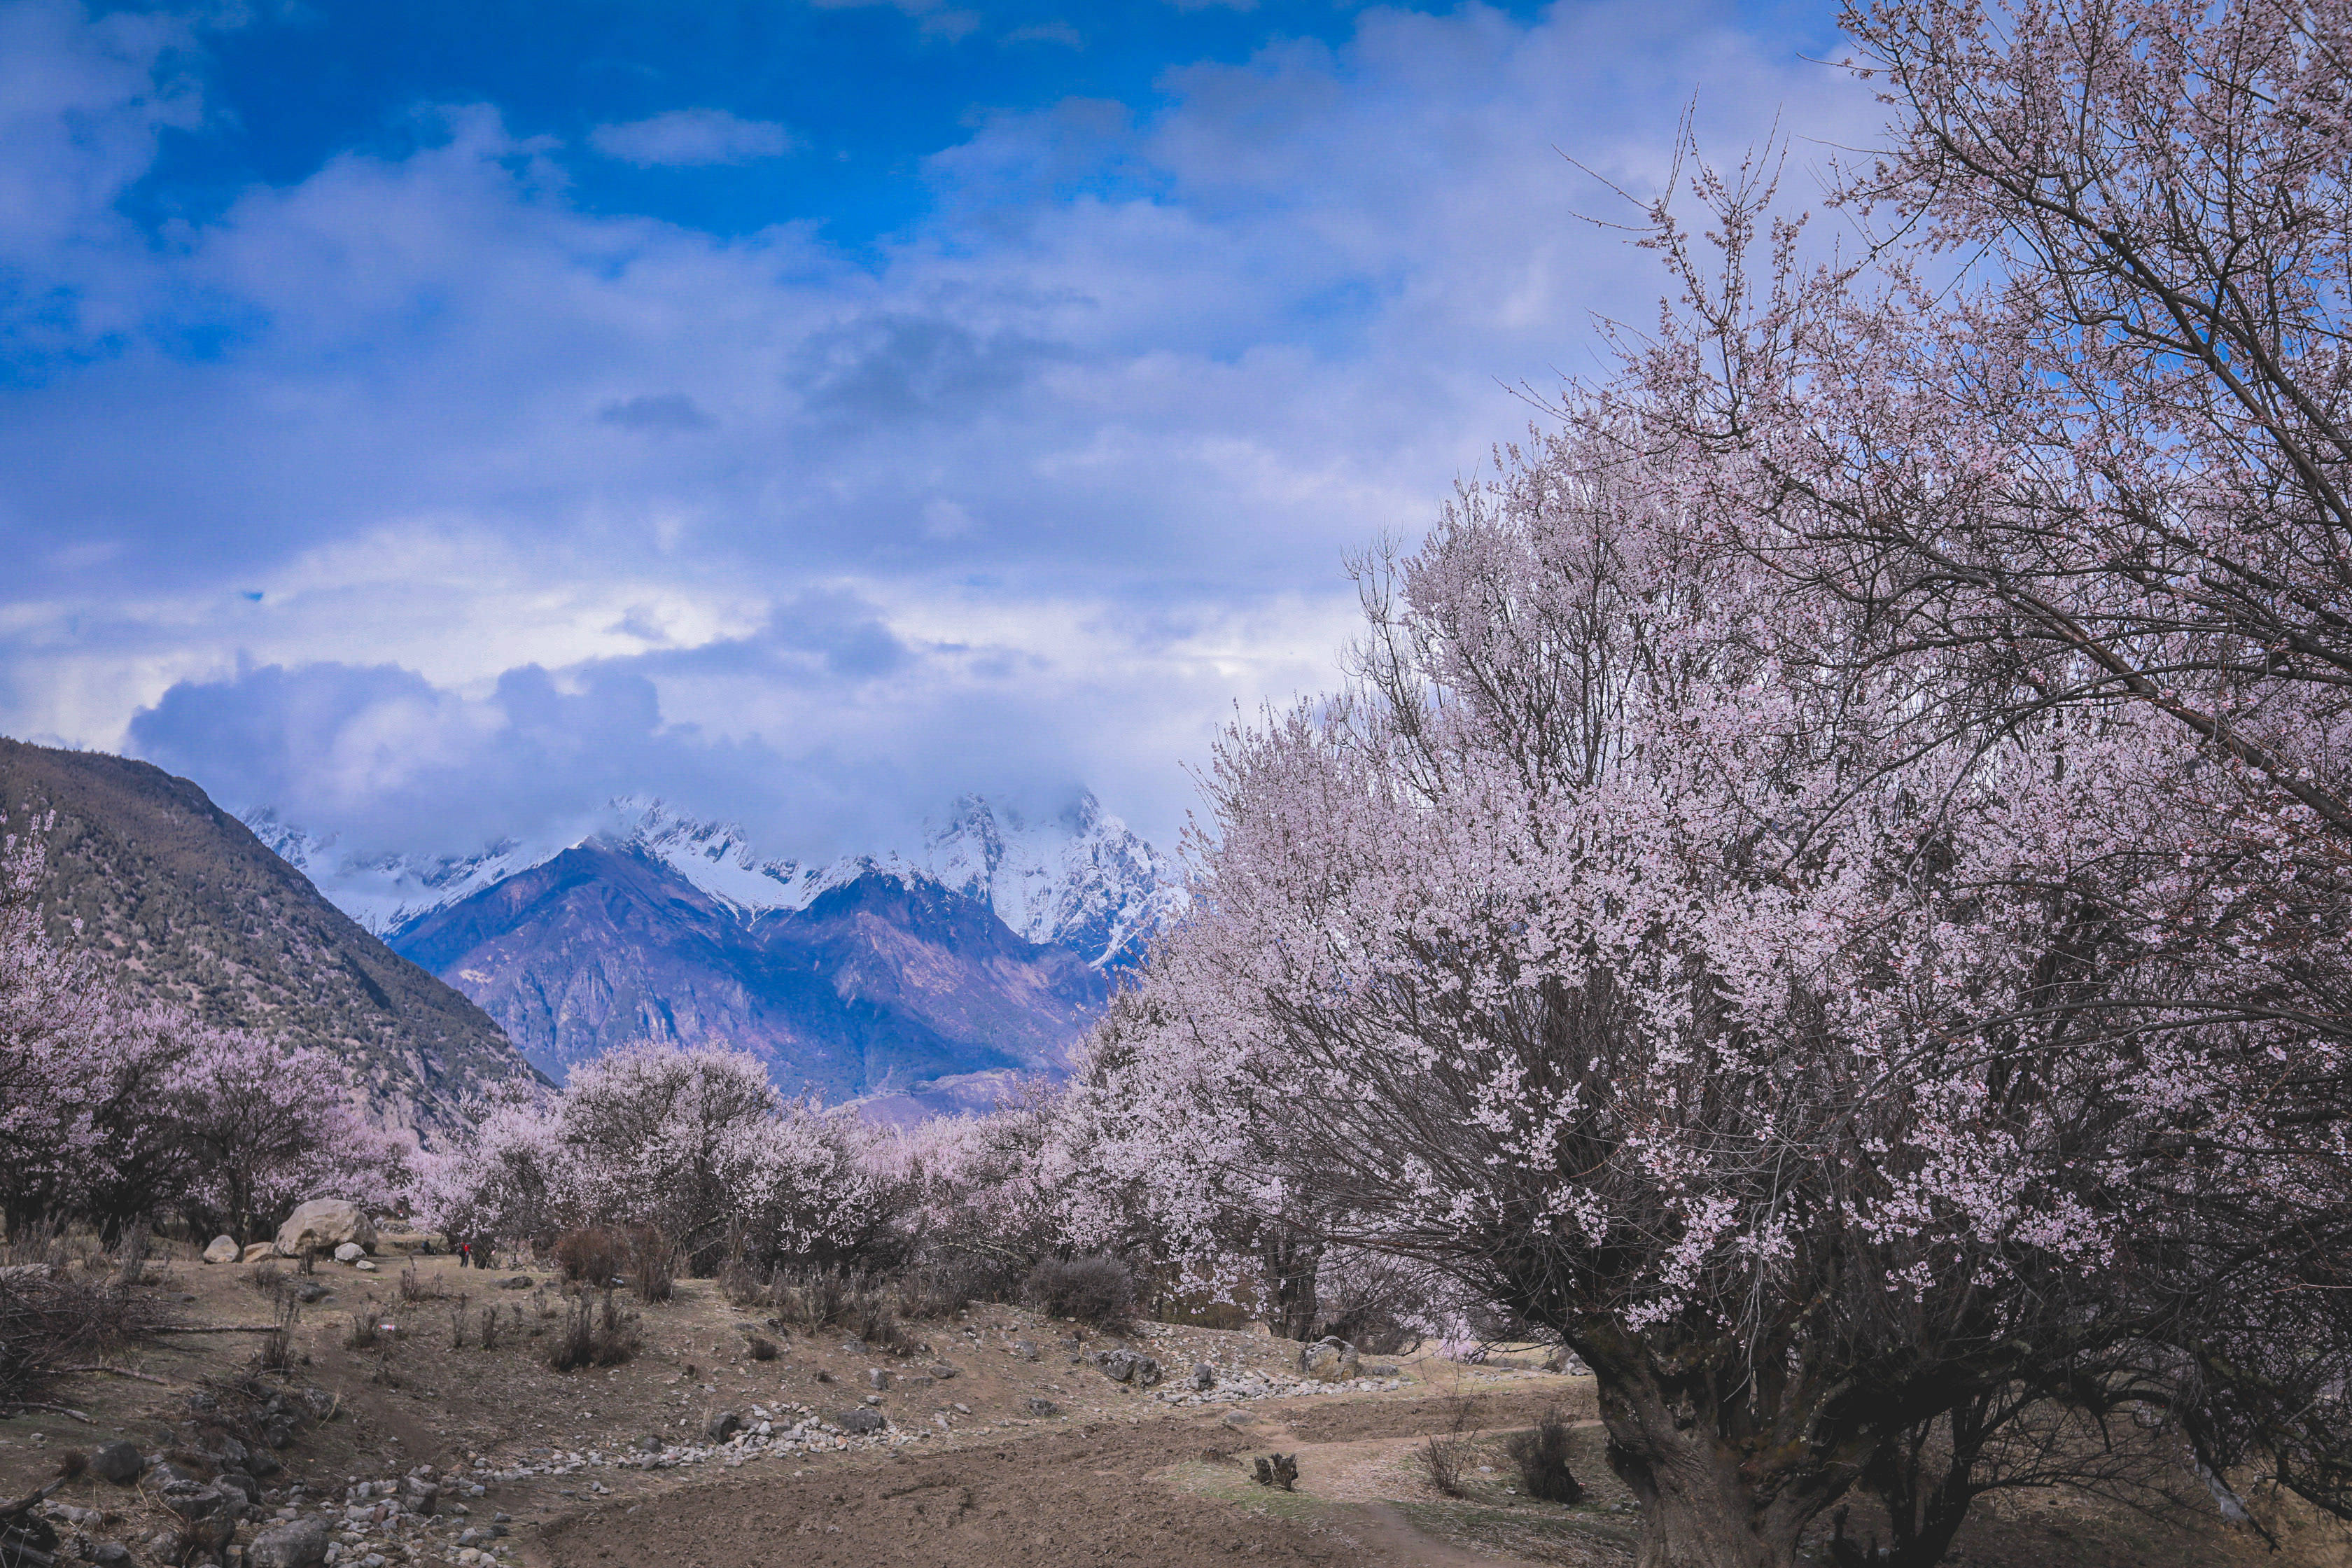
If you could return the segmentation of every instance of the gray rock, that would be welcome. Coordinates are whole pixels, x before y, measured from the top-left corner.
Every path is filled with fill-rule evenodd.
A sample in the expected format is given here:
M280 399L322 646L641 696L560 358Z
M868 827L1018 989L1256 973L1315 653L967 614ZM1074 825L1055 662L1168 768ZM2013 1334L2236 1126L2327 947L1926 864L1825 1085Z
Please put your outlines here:
M148 1456L147 1461L149 1468L147 1479L152 1485L160 1489L167 1489L176 1485L202 1487L206 1484L205 1479L173 1462L162 1459L159 1456Z
M296 1300L304 1304L314 1304L332 1293L328 1286L314 1279L299 1284L293 1291Z
M869 1435L883 1430L887 1425L887 1418L880 1410L870 1407L856 1407L843 1412L835 1417L835 1424L845 1431L856 1435Z
M330 1538L326 1522L316 1517L283 1521L259 1533L246 1550L246 1568L311 1568L324 1560Z
M179 1479L164 1483L159 1489L160 1501L165 1509L184 1521L193 1522L226 1513L241 1512L243 1500L235 1493L210 1486L192 1479ZM159 1472L167 1467L158 1466Z
M121 1486L127 1486L136 1481L147 1463L135 1445L124 1440L117 1440L98 1449L91 1458L89 1469L100 1479Z
M263 1480L267 1480L279 1473L283 1468L274 1455L265 1450L248 1451L244 1468L247 1472Z
M1187 1380L1189 1386L1197 1391L1206 1391L1213 1387L1217 1381L1214 1367L1210 1363L1203 1362L1196 1363Z
M743 1423L740 1415L732 1411L720 1411L712 1415L706 1423L705 1434L712 1441L722 1441L743 1428Z
M534 1289L534 1280L531 1277L525 1275L510 1278L500 1282L499 1289L509 1290L519 1290Z
M1303 1348L1299 1353L1299 1368L1309 1377L1323 1382L1342 1382L1351 1380L1359 1374L1360 1360L1358 1350L1350 1343L1331 1335Z
M321 1421L331 1419L339 1408L339 1399L328 1390L314 1385L302 1388L299 1396L314 1418Z
M1150 1387L1161 1381L1162 1372L1156 1359L1138 1352L1125 1346L1119 1346L1096 1353L1094 1360L1098 1369L1113 1381L1139 1387Z
M241 1468L248 1458L248 1451L241 1442L232 1436L223 1436L218 1438L212 1451L224 1468Z
M961 1374L959 1369L952 1364L942 1362L934 1364L928 1369L929 1375L936 1381L945 1381L952 1379Z
M664 1441L660 1436L651 1434L646 1434L636 1439L636 1447L643 1453L658 1453L665 1446Z
M891 1382L891 1373L887 1369L877 1367L868 1368L867 1375L870 1387L877 1391L884 1391L889 1388Z
M357 1241L346 1241L335 1247L333 1253L334 1261L348 1265L356 1263L366 1255L365 1249Z
M1023 1359L1033 1363L1040 1360L1040 1352L1038 1346L1033 1342L1025 1341L1014 1341L1013 1347L1014 1353Z
M238 1260L242 1250L233 1237L224 1234L215 1237L203 1251L203 1261L207 1264L219 1265L233 1263Z
M1027 1399L1027 1406L1030 1415L1041 1417L1057 1416L1062 1414L1062 1409L1054 1400L1034 1396Z
M331 1251L347 1243L356 1243L365 1251L372 1251L378 1238L373 1223L356 1205L339 1199L317 1199L298 1206L276 1235L276 1250L283 1257L299 1257L306 1251Z
M406 1509L419 1515L432 1515L437 1510L441 1488L419 1476L413 1475L404 1479L400 1500Z
M248 1505L259 1503L261 1489L256 1478L243 1469L224 1469L214 1484L224 1490L236 1490Z
M90 1561L100 1568L130 1568L134 1560L129 1548L121 1542L107 1541L95 1544L89 1551Z

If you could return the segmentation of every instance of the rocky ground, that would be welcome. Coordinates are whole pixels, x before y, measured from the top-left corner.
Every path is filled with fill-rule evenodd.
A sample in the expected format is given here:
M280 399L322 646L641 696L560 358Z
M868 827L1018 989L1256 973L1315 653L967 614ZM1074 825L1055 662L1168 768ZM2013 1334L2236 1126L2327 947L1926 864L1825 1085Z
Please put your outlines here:
M680 1281L673 1301L635 1310L641 1349L623 1364L557 1373L545 1357L568 1308L538 1272L471 1270L385 1248L371 1269L321 1261L280 1371L255 1365L259 1332L175 1334L67 1386L51 1409L0 1420L0 1499L22 1495L55 1474L63 1450L131 1458L142 1473L127 1485L84 1473L44 1504L61 1563L161 1563L187 1544L190 1497L244 1498L230 1560L249 1568L617 1568L769 1564L1192 1564L1244 1556L1315 1564L1630 1563L1638 1515L1604 1465L1590 1381L1507 1363L1469 1367L1418 1357L1302 1375L1296 1347L1263 1334L1153 1324L1118 1338L992 1304L913 1327L919 1344L892 1354L837 1333L805 1337L727 1302L710 1281ZM2286 1529L2275 1556L2252 1534L2068 1497L1987 1509L1951 1559L1970 1568L2193 1568L2351 1563L2333 1531ZM276 1289L264 1265L168 1263L152 1289L194 1327L258 1330L270 1323ZM1590 1489L1573 1508L1523 1498L1503 1440L1555 1408L1572 1422L1571 1467ZM1433 1434L1464 1443L1465 1496L1447 1497L1431 1486L1425 1455ZM1254 1461L1278 1452L1297 1458L1295 1492L1258 1485Z

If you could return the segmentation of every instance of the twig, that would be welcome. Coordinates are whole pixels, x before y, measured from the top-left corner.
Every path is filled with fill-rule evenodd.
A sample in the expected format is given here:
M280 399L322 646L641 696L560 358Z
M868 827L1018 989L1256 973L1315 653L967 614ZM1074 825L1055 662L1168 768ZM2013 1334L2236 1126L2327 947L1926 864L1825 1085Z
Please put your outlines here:
M274 1324L213 1326L165 1325L153 1328L150 1331L160 1334L274 1333L278 1326Z
M163 1386L173 1386L168 1380L131 1370L105 1364L77 1364L57 1367L56 1371L62 1373L103 1373L139 1380Z
M26 1411L37 1410L66 1415L87 1425L97 1426L95 1419L86 1413L63 1405L30 1401L10 1401L8 1407L11 1411ZM0 1506L0 1513L5 1513L5 1506Z

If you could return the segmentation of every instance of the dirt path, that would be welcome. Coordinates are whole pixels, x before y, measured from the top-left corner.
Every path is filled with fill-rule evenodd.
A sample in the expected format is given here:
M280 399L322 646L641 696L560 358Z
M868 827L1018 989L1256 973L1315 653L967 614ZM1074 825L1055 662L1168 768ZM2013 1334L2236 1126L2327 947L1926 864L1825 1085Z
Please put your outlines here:
M837 1463L797 1477L785 1470L684 1488L628 1505L610 1505L553 1525L530 1553L544 1568L626 1568L656 1563L685 1568L749 1568L783 1559L817 1568L921 1564L925 1568L1066 1568L1105 1563L1146 1563L1184 1568L1250 1558L1275 1563L1408 1568L1516 1568L1517 1560L1474 1553L1429 1538L1372 1489L1367 1471L1433 1423L1438 1401L1363 1402L1293 1413L1269 1409L1244 1429L1202 1416L1097 1426L990 1446ZM1275 1445L1307 1454L1303 1497L1249 1490L1247 1507L1169 1483L1171 1468L1234 1468L1233 1457Z

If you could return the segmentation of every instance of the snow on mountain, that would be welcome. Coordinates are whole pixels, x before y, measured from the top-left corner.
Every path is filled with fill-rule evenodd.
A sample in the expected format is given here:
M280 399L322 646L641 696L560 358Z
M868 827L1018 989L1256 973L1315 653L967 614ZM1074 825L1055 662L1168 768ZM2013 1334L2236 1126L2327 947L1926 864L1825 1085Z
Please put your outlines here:
M1001 813L980 795L964 795L948 823L927 833L921 865L930 877L947 888L990 902L1007 926L1031 942L1073 946L1097 965L1133 962L1154 934L1182 910L1184 896L1177 868L1087 793L1055 817L1032 824L1009 808Z
M1098 968L1138 961L1151 936L1181 911L1185 899L1175 867L1087 793L1055 816L1034 822L974 795L961 797L944 824L927 824L921 849L911 855L852 856L823 865L764 857L740 826L697 818L657 800L622 796L572 832L535 842L507 838L469 856L341 855L335 836L313 837L265 806L243 819L265 844L306 874L329 900L374 933L391 932L592 839L637 850L664 863L744 921L770 910L803 910L825 891L872 873L933 884L987 903L1011 930L1027 941L1072 948Z

